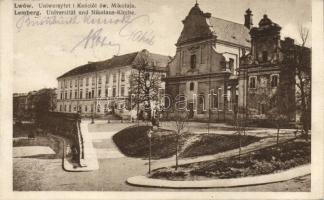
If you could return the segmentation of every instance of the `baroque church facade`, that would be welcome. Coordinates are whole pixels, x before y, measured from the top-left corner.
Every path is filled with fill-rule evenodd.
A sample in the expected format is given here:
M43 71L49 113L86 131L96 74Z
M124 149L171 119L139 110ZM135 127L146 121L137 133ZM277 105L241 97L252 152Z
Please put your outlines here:
M233 117L233 113L237 110L239 91L239 75L240 57L250 52L251 41L249 33L252 23L252 14L250 10L246 10L244 24L241 24L214 17L209 13L205 13L200 9L197 2L183 21L183 29L176 44L176 53L168 66L168 74L165 80L166 84L166 93L169 97L165 104L173 105L180 100L189 112L189 118L196 120L226 121Z
M293 39L287 37L282 41L280 35L281 27L275 23L266 15L264 15L257 27L253 27L250 31L251 39L251 52L241 57L239 72L239 97L238 106L241 113L245 113L251 120L267 119L272 108L281 109L276 111L277 114L285 114L289 121L300 121L300 110L298 106L300 99L300 91L298 87L297 68L303 73L304 78L310 80L311 70L311 61L310 63L311 53L310 48L298 45L296 45ZM305 85L304 90L310 90L310 85ZM277 97L276 105L272 104ZM305 81L305 83L310 83L310 81Z

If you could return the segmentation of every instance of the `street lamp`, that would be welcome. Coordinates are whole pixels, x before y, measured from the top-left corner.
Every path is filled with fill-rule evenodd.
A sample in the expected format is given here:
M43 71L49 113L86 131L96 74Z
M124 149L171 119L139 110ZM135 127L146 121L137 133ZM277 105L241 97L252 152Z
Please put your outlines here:
M153 133L152 128L150 128L147 135L149 139L149 173L148 171L149 175L151 171L151 145L152 131Z

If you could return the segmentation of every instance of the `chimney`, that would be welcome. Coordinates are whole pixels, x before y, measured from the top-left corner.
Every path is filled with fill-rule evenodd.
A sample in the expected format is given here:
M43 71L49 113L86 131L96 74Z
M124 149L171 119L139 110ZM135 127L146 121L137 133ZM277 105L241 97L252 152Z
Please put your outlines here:
M252 20L252 16L253 16L252 12L249 8L246 10L245 19L244 26L248 28L249 29L251 29L253 24Z

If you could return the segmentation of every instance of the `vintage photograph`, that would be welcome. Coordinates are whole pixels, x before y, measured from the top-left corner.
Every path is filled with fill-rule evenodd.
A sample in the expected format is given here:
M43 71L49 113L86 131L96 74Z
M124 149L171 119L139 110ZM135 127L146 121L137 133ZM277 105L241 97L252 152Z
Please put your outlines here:
M258 0L160 0L108 1L80 0L71 1L51 0L13 0L13 92L12 191L106 191L197 192L312 192L312 169L312 93L312 0L284 0L280 1Z

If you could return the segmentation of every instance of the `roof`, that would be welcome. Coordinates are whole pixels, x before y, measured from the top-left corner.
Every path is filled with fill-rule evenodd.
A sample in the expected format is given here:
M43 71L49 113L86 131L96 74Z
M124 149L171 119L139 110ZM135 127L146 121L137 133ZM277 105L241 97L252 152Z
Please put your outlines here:
M183 21L184 26L176 45L180 45L188 42L200 40L202 39L216 37L218 40L230 43L236 45L247 47L250 47L250 38L249 29L242 24L214 17L212 17L210 13L204 13L199 7L197 2L194 7L189 11L189 13Z
M210 17L210 23L215 32L214 33L217 37L218 40L220 40L231 43L243 46L250 47L250 43L251 41L249 31L249 29L242 24L214 17Z
M109 69L117 67L130 66L134 61L138 54L148 50L141 50L143 51L135 52L118 56L114 56L111 58L103 61L93 62L77 67L67 72L58 78L63 78L71 76L80 75L93 72ZM154 63L154 65L160 68L164 68L166 69L167 64L170 60L169 56L166 56L158 54L148 52L150 60Z

